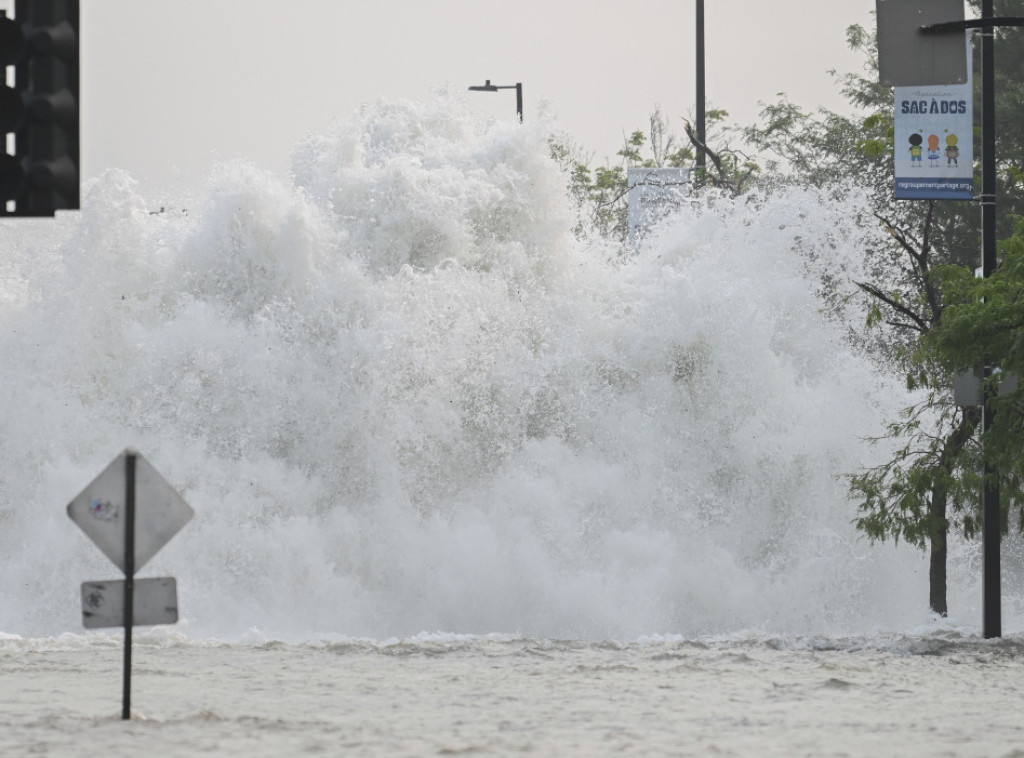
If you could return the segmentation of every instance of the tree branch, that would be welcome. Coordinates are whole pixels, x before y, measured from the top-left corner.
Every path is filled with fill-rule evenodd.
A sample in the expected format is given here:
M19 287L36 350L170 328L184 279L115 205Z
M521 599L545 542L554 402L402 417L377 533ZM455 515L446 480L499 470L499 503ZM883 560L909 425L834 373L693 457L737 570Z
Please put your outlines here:
M684 119L684 129L689 140L698 150L702 150L712 162L718 175L709 177L714 185L727 188L735 195L739 195L744 184L754 172L754 167L750 166L744 174L734 179L727 178L727 171L725 167L721 152L717 152L708 147L706 143L698 139L689 121ZM729 150L730 153L735 153L748 158L738 151Z
M914 322L914 329L922 334L926 333L931 326L924 319L907 306L903 305L874 285L869 283L859 282L855 282L856 286L870 295L883 302L891 308Z

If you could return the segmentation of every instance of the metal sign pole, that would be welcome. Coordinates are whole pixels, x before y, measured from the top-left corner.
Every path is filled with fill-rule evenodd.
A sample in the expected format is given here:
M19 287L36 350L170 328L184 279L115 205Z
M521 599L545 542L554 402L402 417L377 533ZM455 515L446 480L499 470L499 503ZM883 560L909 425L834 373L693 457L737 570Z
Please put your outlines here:
M703 146L706 145L706 102L705 79L705 17L704 0L696 0L696 101L697 111L696 115L698 140L701 144L697 149L696 161L697 179L702 184L705 180L706 154Z
M136 456L128 453L125 457L125 545L124 568L126 577L124 585L123 615L124 633L124 659L122 720L130 720L132 637L134 592L135 554L135 492Z
M81 492L67 506L67 514L125 575L125 580L84 582L81 586L83 625L87 628L124 628L123 702L122 720L131 719L131 681L132 635L134 625L175 624L178 620L176 581L171 577L135 579L135 575L194 515L193 510L140 453L130 448L116 458ZM137 489L141 490L143 508L137 509Z
M994 16L993 0L982 0L982 20L990 23L982 27L981 45L983 77L982 112L982 266L984 278L990 277L996 270L996 227L997 215L996 198L994 36L994 28L991 23ZM1001 637L1000 516L1000 495L998 472L986 459L984 466L983 493L983 637L988 638ZM994 420L991 390L986 388L983 399L983 441ZM985 374L990 375L992 367L986 367Z

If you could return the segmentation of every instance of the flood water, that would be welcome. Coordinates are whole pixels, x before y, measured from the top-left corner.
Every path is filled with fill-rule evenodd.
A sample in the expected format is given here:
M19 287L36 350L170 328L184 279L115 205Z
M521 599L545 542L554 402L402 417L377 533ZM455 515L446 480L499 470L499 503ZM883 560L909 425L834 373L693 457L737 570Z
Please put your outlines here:
M120 649L116 640L71 638L0 643L4 685L0 699L0 752L5 755L132 756L142 750L165 756L222 755L255 756L306 755L444 755L945 756L1024 756L1024 734L1018 710L1024 694L1024 642L1018 638L982 643L946 631L923 636L825 639L646 640L630 644L438 635L380 642L204 644L163 637L144 637L136 649L132 722L120 721Z

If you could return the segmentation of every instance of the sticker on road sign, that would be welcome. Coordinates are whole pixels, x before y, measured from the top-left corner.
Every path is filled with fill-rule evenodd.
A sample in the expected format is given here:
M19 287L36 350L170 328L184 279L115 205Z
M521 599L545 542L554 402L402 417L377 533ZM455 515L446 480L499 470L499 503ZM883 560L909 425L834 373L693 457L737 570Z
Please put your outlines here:
M132 626L175 624L178 620L178 609L175 578L169 577L134 579ZM124 580L86 582L81 585L83 624L85 628L119 627L124 625Z
M157 553L193 516L193 510L164 478L137 452L127 450L120 455L67 506L68 515L121 570L125 571L125 549L126 459L129 454L135 456L135 548L134 565L136 572Z

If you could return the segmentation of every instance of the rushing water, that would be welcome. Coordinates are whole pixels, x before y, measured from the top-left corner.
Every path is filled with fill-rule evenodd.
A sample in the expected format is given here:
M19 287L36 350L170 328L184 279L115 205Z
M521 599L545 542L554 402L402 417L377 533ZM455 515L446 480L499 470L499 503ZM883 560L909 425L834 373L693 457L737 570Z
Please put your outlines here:
M864 444L909 398L845 340L859 314L835 312L820 297L823 286L850 287L873 226L862 222L857 193L776 192L764 197L694 203L625 255L606 243L576 240L564 177L548 155L549 123L514 125L474 119L452 98L423 103L378 103L296 146L291 181L237 163L217 169L206 188L186 198L153 200L124 173L110 172L87 185L83 211L51 221L9 221L0 225L0 351L4 354L0 486L0 631L24 638L80 631L79 581L114 578L116 571L65 516L64 505L128 445L139 449L196 510L197 516L146 568L145 575L177 577L184 635L235 640L251 633L287 640L402 637L425 632L522 635L529 639L631 640L657 633L691 638L738 633L829 636L911 631L927 623L927 565L918 550L867 543L855 530L842 476L883 453ZM975 545L956 544L950 604L959 623L973 625L978 611ZM1010 582L1004 625L1013 632L1024 618Z

